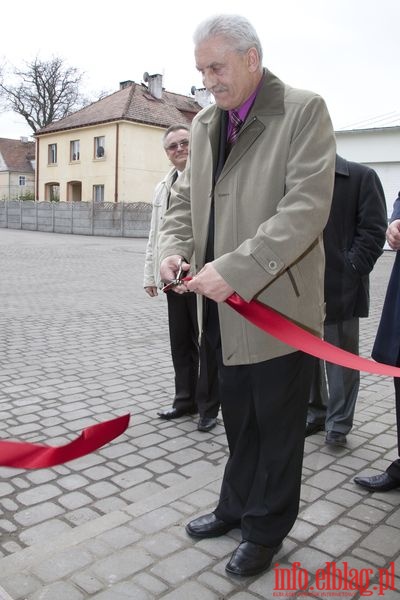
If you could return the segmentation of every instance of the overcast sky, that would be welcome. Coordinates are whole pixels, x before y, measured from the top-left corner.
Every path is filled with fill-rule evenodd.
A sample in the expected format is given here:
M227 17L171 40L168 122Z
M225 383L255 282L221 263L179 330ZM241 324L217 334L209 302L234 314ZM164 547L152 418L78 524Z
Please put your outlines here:
M129 79L141 83L144 72L164 74L163 84L166 90L190 95L191 86L202 87L201 80L194 67L192 34L199 20L216 13L241 13L251 21L259 34L264 50L264 65L290 85L313 90L325 97L335 129L362 124L384 115L383 124L388 124L395 117L400 125L400 0L259 0L251 2L232 0L201 0L195 3L178 1L154 0L127 3L121 0L107 2L88 0L72 0L58 4L51 0L6 2L2 12L3 25L0 43L0 63L20 67L37 56L44 61L54 56L63 58L68 66L75 67L84 73L84 93L92 99L101 91L113 92L119 88L119 82ZM18 138L32 134L30 128L14 113L3 113L0 117L0 137Z

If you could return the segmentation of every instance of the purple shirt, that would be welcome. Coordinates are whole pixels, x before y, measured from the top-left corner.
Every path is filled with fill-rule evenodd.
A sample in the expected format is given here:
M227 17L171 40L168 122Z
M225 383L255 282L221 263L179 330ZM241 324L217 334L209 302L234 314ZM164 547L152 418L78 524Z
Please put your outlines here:
M244 122L252 106L260 88L264 78L264 75L260 81L256 89L249 97L239 108L235 109L239 116L243 123ZM227 139L229 139L231 132L232 128L231 115L231 110L228 111L229 119L227 135Z

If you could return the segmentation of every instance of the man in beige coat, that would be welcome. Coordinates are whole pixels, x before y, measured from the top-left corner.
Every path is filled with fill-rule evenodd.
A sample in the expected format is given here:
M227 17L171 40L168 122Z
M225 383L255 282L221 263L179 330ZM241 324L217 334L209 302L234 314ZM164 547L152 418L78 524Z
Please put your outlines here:
M262 66L262 48L252 25L243 16L219 15L200 24L194 35L196 65L203 78L204 86L214 94L215 104L202 110L192 122L189 161L178 185L172 193L170 209L161 230L160 251L162 280L174 280L181 257L186 260L196 253L196 274L190 282L176 287L175 292L194 291L203 297L203 333L217 352L222 410L229 448L229 453L218 504L213 513L198 518L188 524L186 530L194 538L217 537L236 527L241 527L242 540L226 567L227 572L243 576L256 574L268 568L275 553L294 524L298 511L306 413L315 359L272 338L246 321L223 302L235 291L245 300L257 299L314 333L321 335L324 316L323 282L324 256L321 235L328 218L333 189L335 158L334 133L324 101L317 94L289 87ZM237 134L237 120L243 122Z

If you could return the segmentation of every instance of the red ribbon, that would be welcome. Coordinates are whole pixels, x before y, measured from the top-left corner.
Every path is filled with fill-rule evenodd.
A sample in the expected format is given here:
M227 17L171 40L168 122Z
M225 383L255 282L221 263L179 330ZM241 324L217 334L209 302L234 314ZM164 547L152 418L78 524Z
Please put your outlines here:
M379 375L395 377L400 377L400 368L370 360L351 353L329 343L317 337L288 319L280 313L256 300L246 301L235 292L224 301L238 313L259 328L287 345L328 362L352 369ZM181 281L189 281L193 278L187 275Z
M400 368L395 367L367 359L343 350L319 338L300 327L273 309L255 300L248 302L235 293L225 300L228 305L254 325L287 345L321 359L341 366L374 374L395 377L400 377ZM63 446L56 447L17 441L0 441L0 466L29 469L47 468L70 461L97 450L123 433L129 425L130 415L128 414L108 421L91 426L83 430L77 439Z
M234 293L225 302L242 316L262 330L284 343L294 348L326 361L352 369L367 372L372 374L396 377L400 377L400 368L391 366L361 357L339 348L321 339L300 327L273 309L255 300L246 303L238 294Z
M14 441L0 441L0 466L27 469L34 469L51 467L81 457L98 449L123 433L129 425L130 415L127 414L108 421L96 424L84 429L77 439L65 445L57 447L53 447L45 445Z

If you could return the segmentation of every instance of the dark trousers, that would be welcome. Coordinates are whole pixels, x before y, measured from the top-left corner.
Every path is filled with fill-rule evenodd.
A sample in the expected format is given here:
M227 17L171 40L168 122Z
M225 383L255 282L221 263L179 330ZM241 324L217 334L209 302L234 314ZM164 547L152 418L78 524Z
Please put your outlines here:
M215 513L223 521L241 524L243 539L268 546L277 546L290 531L297 517L299 505L307 408L315 359L301 352L297 352L274 359L250 365L228 366L223 365L220 344L217 348L219 384L222 411L229 449L229 456L224 473L219 500ZM211 340L216 341L215 330L208 329L215 319L214 313L206 325Z
M192 293L178 294L173 291L167 292L168 314L171 354L175 375L175 394L172 407L189 411L198 410L201 417L216 417L219 410L219 402L217 372L214 352L208 351L206 343L199 345L199 335L198 331L196 295Z
M395 397L396 407L396 414L397 436L397 440L398 454L399 458L392 462L392 464L388 467L387 472L390 476L399 481L400 481L400 378L394 378ZM398 360L397 367L400 363Z
M307 422L324 424L326 431L334 431L348 434L352 429L360 381L360 372L331 363L322 361L317 361L310 395ZM324 325L324 339L331 344L355 354L359 354L359 318L354 318L347 320Z

